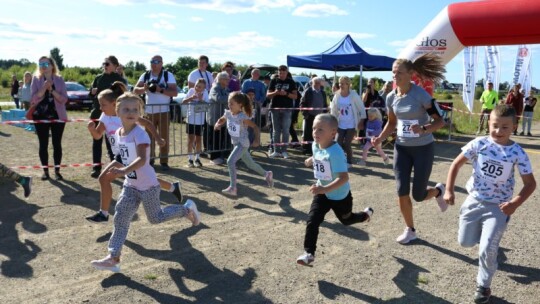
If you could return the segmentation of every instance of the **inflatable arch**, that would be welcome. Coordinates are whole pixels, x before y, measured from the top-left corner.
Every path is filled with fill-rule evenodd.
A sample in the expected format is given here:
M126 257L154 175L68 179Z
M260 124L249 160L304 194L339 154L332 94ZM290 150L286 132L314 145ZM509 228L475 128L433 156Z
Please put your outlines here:
M530 44L540 43L540 28L539 24L540 0L490 0L484 1L453 3L443 9L417 36L399 55L398 58L414 59L425 53L433 52L439 55L445 64L453 58L466 46L507 45ZM427 81L414 80L420 85L424 87L429 93L433 95L433 84Z

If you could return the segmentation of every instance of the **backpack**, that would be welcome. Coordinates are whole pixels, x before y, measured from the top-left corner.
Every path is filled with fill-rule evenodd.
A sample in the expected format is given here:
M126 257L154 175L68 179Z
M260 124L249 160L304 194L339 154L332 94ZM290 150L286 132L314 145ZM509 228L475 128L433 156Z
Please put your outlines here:
M167 70L162 70L160 75L158 76L157 81L159 83L161 79L162 75L165 83L165 88L168 88L168 77L169 71ZM144 75L143 83L146 83L149 79L150 81L150 75L151 71L149 70L147 70ZM146 94L142 94L141 96L140 94L141 99L146 103ZM172 102L173 101L173 97L170 97L170 101Z

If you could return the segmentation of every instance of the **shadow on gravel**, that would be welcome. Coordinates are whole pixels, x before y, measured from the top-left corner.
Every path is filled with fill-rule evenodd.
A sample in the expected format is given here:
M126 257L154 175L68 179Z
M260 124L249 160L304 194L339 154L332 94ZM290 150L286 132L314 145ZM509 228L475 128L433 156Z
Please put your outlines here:
M246 205L246 204L241 203L234 206L235 209L251 209L265 214L271 216L276 216L288 218L291 218L291 222L296 224L302 221L305 222L308 220L308 215L309 209L304 212L294 209L291 205L290 198L279 194L280 200L278 204L283 211L274 212L259 208ZM328 222L326 219L321 225L321 226L329 229L341 235L360 241L369 241L369 235L364 231L353 226L346 226L338 222ZM353 212L364 209L359 207L354 208L353 204Z
M399 263L403 266L397 274L392 280L403 293L404 294L401 298L383 299L368 295L362 293L348 288L338 286L332 283L322 280L318 282L320 292L328 299L334 300L341 295L348 295L365 302L372 303L400 303L404 304L413 303L452 303L439 297L437 297L419 288L420 273L424 272L428 273L429 271L421 267L406 260L396 257L394 257L398 263Z
M0 132L0 136L5 137L11 137L11 134L9 133L5 133L1 131Z
M180 268L170 268L169 273L172 279L176 284L180 293L195 300L189 301L173 295L165 294L134 281L128 277L115 275L103 281L101 286L108 287L122 285L139 291L148 295L160 303L271 303L270 299L265 298L260 291L252 291L253 283L257 276L255 270L251 267L243 269L243 275L228 269L219 269L210 262L202 252L193 247L189 241L189 237L194 235L202 229L209 229L203 223L198 226L185 229L172 235L170 241L171 250L157 250L149 249L127 240L125 245L144 257L165 261L179 263ZM196 286L205 286L194 291L189 288L189 281L197 281Z
M14 195L12 192L22 192L22 188L16 186L15 182L8 181L0 184L0 189L2 193L8 193L2 196L2 212L0 212L0 256L4 256L8 259L2 261L0 268L2 275L11 278L29 278L33 277L33 269L28 263L38 256L42 249L29 239L20 240L17 229L17 225L20 224L24 230L30 233L35 234L43 233L47 231L47 227L33 219L33 216L37 214L41 207L27 202Z

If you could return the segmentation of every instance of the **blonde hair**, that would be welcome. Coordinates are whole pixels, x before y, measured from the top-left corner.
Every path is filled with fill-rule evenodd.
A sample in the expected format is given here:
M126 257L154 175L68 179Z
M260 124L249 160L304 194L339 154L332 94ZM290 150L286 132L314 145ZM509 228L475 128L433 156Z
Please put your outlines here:
M347 76L341 76L339 79L338 84L341 84L342 81L346 83L346 84L350 86L351 82L351 79Z
M41 71L40 73L39 62L40 60L47 59L49 63L52 67L52 75L59 76L60 76L58 67L56 61L50 56L41 56L38 60L38 64L36 70L34 74L38 78L42 76Z
M123 102L124 103L128 102L132 102L134 101L138 103L140 116L144 115L144 108L143 106L144 104L142 100L138 95L131 92L126 92L119 96L116 100L116 112L119 113L119 110Z
M206 83L207 84L205 79L204 78L200 78L196 80L195 85L196 87L199 84L203 84L204 86L205 87L206 87Z
M414 71L419 78L426 80L430 80L436 83L442 82L445 78L444 73L446 73L446 70L441 58L441 57L433 53L425 53L413 61L406 59L401 58L394 61L394 65L403 65L407 71Z
M376 119L382 121L382 115L380 111L376 108L372 108L374 107L367 109L367 113L368 117L370 115L374 115L378 118Z
M338 121L336 117L335 116L328 113L321 113L316 116L314 120L318 120L329 125L331 128L337 130L338 128Z

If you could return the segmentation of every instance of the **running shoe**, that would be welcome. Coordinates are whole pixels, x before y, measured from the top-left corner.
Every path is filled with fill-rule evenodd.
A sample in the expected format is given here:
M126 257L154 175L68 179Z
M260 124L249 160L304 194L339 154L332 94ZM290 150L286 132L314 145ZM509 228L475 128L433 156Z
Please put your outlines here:
M101 260L97 260L91 261L91 265L97 269L98 270L108 270L116 273L120 272L120 262L119 262L115 260L109 255Z
M444 200L445 187L442 183L438 183L435 187L436 188L440 191L440 194L437 196L435 198L437 202L441 212L445 212L447 210L448 206L448 205Z
M188 199L184 205L188 210L188 213L186 214L186 218L192 222L192 226L197 226L200 222L200 214L195 203L190 199Z
M398 243L402 244L406 244L416 239L417 237L416 232L411 229L413 228L407 227L406 227L404 231L396 240Z
M315 258L312 254L305 252L297 258L297 264L299 264L305 266L311 266L311 263L313 263L315 259Z

